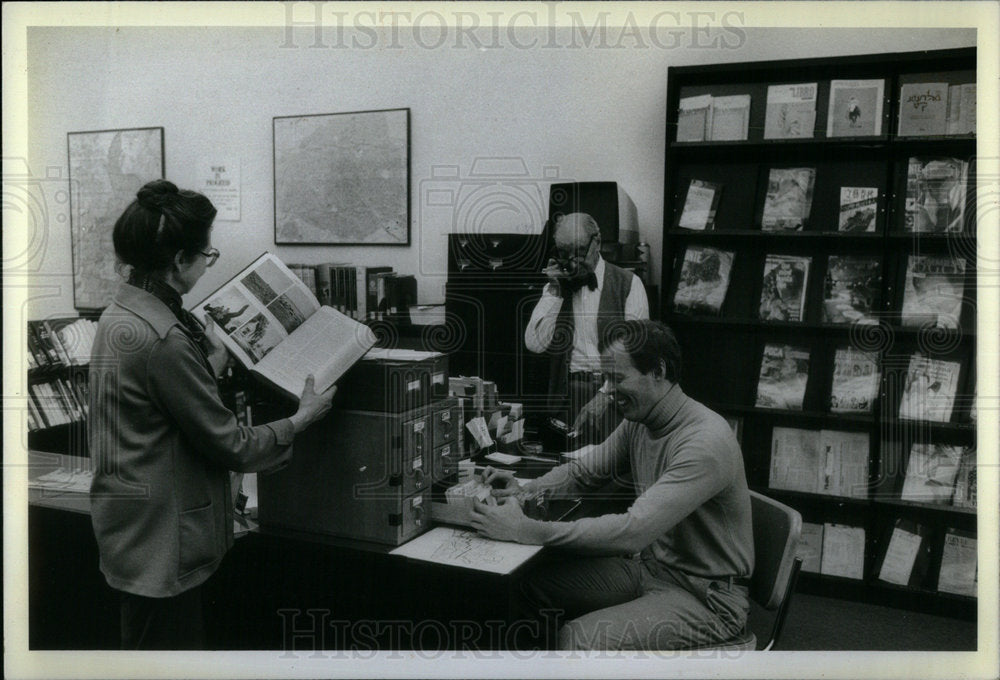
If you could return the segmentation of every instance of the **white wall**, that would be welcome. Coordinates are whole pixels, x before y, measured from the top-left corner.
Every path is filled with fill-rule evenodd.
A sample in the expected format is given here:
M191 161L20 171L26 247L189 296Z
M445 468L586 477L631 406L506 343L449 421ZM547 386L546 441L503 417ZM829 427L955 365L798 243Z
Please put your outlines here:
M289 262L351 261L360 264L390 264L399 272L418 274L421 302L443 301L447 235L453 228L453 210L429 209L422 197L438 166L457 166L466 179L476 158L505 157L528 173L512 191L525 192L535 204L533 215L500 210L486 223L457 225L457 230L538 230L550 180L618 180L637 205L641 237L652 245L655 278L659 276L663 203L665 98L667 66L963 47L976 44L974 29L747 29L738 49L679 47L671 49L519 48L477 49L470 45L426 49L413 45L399 49L311 49L311 31L297 33L295 47L282 47L287 37L282 29L90 28L35 28L29 30L29 169L33 177L47 177L48 214L36 227L33 284L42 286L29 313L32 318L73 313L69 226L53 192L66 185L66 132L150 126L165 127L166 177L183 187L195 184L194 164L201 159L240 159L242 171L242 220L216 223L212 239L224 256L190 295L198 299L262 251L270 249ZM273 237L272 117L402 107L411 108L411 245L407 247L330 247L274 246ZM461 179L442 182L458 187Z

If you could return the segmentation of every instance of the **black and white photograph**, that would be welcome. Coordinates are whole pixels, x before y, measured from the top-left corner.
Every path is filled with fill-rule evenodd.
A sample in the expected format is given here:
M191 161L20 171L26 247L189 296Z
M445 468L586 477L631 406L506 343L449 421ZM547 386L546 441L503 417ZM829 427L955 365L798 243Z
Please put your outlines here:
M994 2L527 2L281 2L4 2L3 250L4 404L4 675L11 678L272 677L415 678L995 678L1000 667L1000 348L1000 106L1000 7Z

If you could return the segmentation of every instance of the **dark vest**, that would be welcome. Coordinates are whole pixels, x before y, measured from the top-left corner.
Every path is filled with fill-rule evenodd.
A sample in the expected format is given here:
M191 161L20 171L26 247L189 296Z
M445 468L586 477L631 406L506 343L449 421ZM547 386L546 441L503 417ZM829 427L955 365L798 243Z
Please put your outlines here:
M547 351L550 356L549 401L550 406L568 395L568 380L570 360L573 348L574 320L572 296L563 300L553 336ZM608 326L615 322L623 321L626 301L630 292L633 281L633 274L605 261L604 278L598 305L597 332L599 351L603 351L604 336Z

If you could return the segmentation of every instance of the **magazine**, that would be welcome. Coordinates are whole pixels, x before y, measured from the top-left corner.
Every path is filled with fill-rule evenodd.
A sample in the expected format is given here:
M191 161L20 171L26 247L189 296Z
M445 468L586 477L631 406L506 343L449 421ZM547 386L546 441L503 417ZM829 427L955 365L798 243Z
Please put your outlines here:
M961 463L958 471L952 503L956 507L975 509L977 505L977 452L975 448L966 447L963 451Z
M904 378L903 393L900 404L899 413L900 418L941 422L950 422L961 364L956 362L934 359L916 353L910 357L909 365Z
M876 359L870 354L851 347L846 347L835 350L834 365L830 403L830 412L841 413L868 413L872 411L874 401L878 393L880 371Z
M801 84L779 85L768 85L764 132L764 139L811 138L815 128L817 83L805 83Z
M823 535L823 525L806 522L802 522L802 526L799 543L796 549L796 557L802 558L801 570L804 572L819 573L821 567Z
M330 307L320 305L305 283L272 254L266 252L194 307L193 313L205 323L210 315L216 324L217 334L230 352L245 367L265 382L298 399L308 374L314 374L316 393L326 390L375 344L376 338L370 329Z
M751 101L751 96L746 94L728 96L714 97L712 101L712 121L709 139L713 141L742 141L748 138L749 113Z
M759 319L767 321L799 321L804 317L805 295L811 261L811 257L770 254L765 258L763 277L763 281L759 311Z
M781 345L767 344L764 348L756 397L755 406L766 408L794 410L801 410L808 377L809 353L808 349Z
M838 231L845 232L874 232L876 228L876 215L878 196L878 189L874 187L840 187L840 203L838 227Z
M881 262L877 257L867 256L844 256L830 255L824 285L824 296L822 308L822 322L827 323L876 323L881 301Z
M911 521L897 519L879 570L879 579L886 582L904 586L910 583L911 577L915 577L914 569L924 544L924 537L927 532L924 527Z
M714 224L717 206L721 197L722 185L697 179L691 179L678 221L677 227L694 230L706 230L714 228Z
M679 311L704 311L718 314L724 301L728 285L734 256L733 252L698 246L690 246L686 249L682 267L673 300L675 309Z
M975 533L949 528L945 535L938 581L938 591L975 597L977 593L977 541Z
M877 136L881 134L882 117L884 93L884 79L873 80L832 80L830 86L830 94L827 124L827 137Z
M943 82L931 83L908 83L901 85L899 105L898 136L946 135L948 104L948 84Z
M784 427L775 427L772 432L772 446L769 479L769 488L790 490L846 497L866 497L868 492L869 464L869 434L862 432L852 432L829 430L818 431Z
M963 232L968 163L960 159L947 157L933 158L911 157L908 162L904 223L904 231L919 233Z
M824 523L821 569L822 574L863 580L865 572L865 527L854 527L831 523Z
M820 456L817 431L786 427L773 427L772 434L770 466L768 488L816 493L819 489L819 482L823 465Z
M910 255L908 259L904 285L901 319L902 325L909 327L930 325L943 328L959 328L963 302L965 271L965 263L963 259L946 256L926 256Z
M902 500L945 505L951 504L955 481L962 458L962 447L953 445L914 443L911 448L901 495Z
M712 126L711 122L712 112L712 95L702 95L698 96L681 98L679 104L676 142L697 142L704 141L710 137Z
M769 172L768 186L763 209L761 226L763 231L802 231L811 209L816 172L815 168L771 168Z

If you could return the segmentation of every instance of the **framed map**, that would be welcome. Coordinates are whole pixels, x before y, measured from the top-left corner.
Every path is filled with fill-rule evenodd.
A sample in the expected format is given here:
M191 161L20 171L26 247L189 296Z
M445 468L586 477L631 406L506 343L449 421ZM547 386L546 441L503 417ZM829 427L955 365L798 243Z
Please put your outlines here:
M274 150L275 244L409 245L409 109L399 109L273 118Z
M127 206L136 198L137 191L146 183L164 176L163 127L68 133L68 161L71 210L71 243L75 308L83 310L101 309L109 304L121 280L116 270L116 261L112 237L114 224Z

